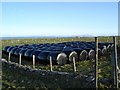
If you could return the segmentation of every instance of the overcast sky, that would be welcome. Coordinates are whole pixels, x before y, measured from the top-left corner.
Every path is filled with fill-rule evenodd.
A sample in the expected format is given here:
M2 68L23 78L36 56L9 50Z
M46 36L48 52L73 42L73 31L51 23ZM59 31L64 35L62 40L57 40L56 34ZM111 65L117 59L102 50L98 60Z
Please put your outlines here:
M95 35L93 36L102 35L118 35L118 3L116 2L15 2L6 2L2 3L2 36L5 37L24 36L71 36L90 35Z

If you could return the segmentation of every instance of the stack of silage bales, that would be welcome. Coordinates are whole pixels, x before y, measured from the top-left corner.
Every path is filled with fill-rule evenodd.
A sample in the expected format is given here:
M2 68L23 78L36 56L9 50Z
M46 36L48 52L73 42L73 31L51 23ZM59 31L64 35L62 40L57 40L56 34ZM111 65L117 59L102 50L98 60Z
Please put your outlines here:
M7 54L10 53L13 55L18 56L20 55L18 54L21 54L23 58L30 59L32 59L32 56L35 55L37 61L40 62L49 63L49 60L51 56L54 64L59 64L61 65L72 62L74 56L75 58L75 60L78 61L90 60L95 59L95 42L85 42L75 41L73 42L68 42L56 43L36 44L28 44L17 46L6 46L3 48L3 52ZM111 50L112 46L113 48L113 43L98 43L98 51L99 57L107 55Z

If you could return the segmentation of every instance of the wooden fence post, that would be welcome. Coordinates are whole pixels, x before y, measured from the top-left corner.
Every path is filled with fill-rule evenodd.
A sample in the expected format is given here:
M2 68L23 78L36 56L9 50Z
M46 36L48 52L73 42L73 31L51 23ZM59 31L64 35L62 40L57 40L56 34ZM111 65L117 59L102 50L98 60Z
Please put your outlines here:
M19 56L19 65L21 65L21 53Z
M115 68L114 56L114 48L112 48L111 57L111 62L112 68L111 72L113 80L113 84L115 85L115 70L114 66Z
M11 54L9 51L8 62L10 62Z
M115 88L119 88L118 77L118 73L117 69L118 65L116 64L118 64L117 59L117 48L116 41L116 37L113 37L113 41L114 45L113 56L114 54L113 58L114 64L113 62L114 65L113 66L114 70L113 68L114 72L113 70L114 74L114 82Z
M98 86L98 37L95 37L95 41L96 45L95 50L95 87L97 90Z
M50 55L50 71L53 71L52 66L52 57Z
M33 68L35 68L35 55L33 55Z
M74 67L73 65L74 69L74 72L76 72L76 68L75 57L73 57L73 63Z

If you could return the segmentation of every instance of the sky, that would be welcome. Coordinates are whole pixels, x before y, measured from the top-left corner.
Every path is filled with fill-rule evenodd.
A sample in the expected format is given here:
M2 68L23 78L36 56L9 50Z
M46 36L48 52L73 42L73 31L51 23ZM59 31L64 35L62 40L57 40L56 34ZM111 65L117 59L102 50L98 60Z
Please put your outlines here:
M81 35L90 36L88 35L95 36L105 36L118 35L118 3L116 2L3 2L2 5L2 37L8 37L27 36L83 36Z

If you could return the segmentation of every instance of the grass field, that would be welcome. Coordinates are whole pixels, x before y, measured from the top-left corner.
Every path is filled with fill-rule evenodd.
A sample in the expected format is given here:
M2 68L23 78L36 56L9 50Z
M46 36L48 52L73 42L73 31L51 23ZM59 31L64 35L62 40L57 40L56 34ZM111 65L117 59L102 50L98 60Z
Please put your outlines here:
M30 87L34 86L34 88L45 88L45 89L54 87L58 89L61 89L67 87L66 85L70 85L70 87L84 87L87 85L89 86L90 82L89 84L81 78L79 79L81 80L72 81L71 78L69 78L70 80L67 81L67 84L64 84L66 80L66 78L62 76L61 77L59 76L60 80L59 78L56 82L54 76L49 76L45 77L45 79L42 78L37 74L30 74L26 72L17 70L15 69L13 70L11 69L7 66L3 65L3 72L2 76L3 78L2 83L3 81L3 87L6 88L10 87L14 88L18 88L22 87L27 88L25 87ZM2 40L2 45L0 49L1 49L5 46L9 45L16 46L14 45L31 44L48 43L54 43L70 41L94 41L94 38L79 38L75 37L77 38L52 38L32 39L22 39L6 40ZM110 57L101 57L99 60L99 67L106 65L104 64L109 64L106 67L99 69L99 79L104 78L111 78L111 71L110 73L111 68L110 61ZM88 61L76 62L77 71L76 74L88 75L92 72L89 72L90 70L94 68L94 60L86 60ZM63 66L54 65L53 68L53 70L58 71L73 73L73 64L71 63L72 64L67 64ZM48 65L42 65L38 63L36 64L36 68L46 70L50 70L50 66ZM112 37L99 37L99 42L112 42ZM21 63L32 67L32 62L27 61L23 59ZM106 85L99 83L99 87L104 88L112 87L112 84ZM11 60L15 62L18 62L18 58L14 57L12 57ZM118 62L120 66L120 54L118 51ZM7 59L8 56L4 55L1 55ZM120 46L120 42L118 41L118 46ZM118 40L118 38L116 39ZM52 80L53 78L53 82ZM47 78L47 81L46 79Z
M37 38L33 39L27 38L29 39L25 38L27 39L20 39L6 40L2 40L1 43L2 41L2 45L1 50L4 46L9 45L13 45L11 46L26 44L32 44L45 43L56 43L70 41L95 41L93 37L87 38L83 37L79 38L76 37L72 38ZM112 42L112 37L99 37L99 42Z

